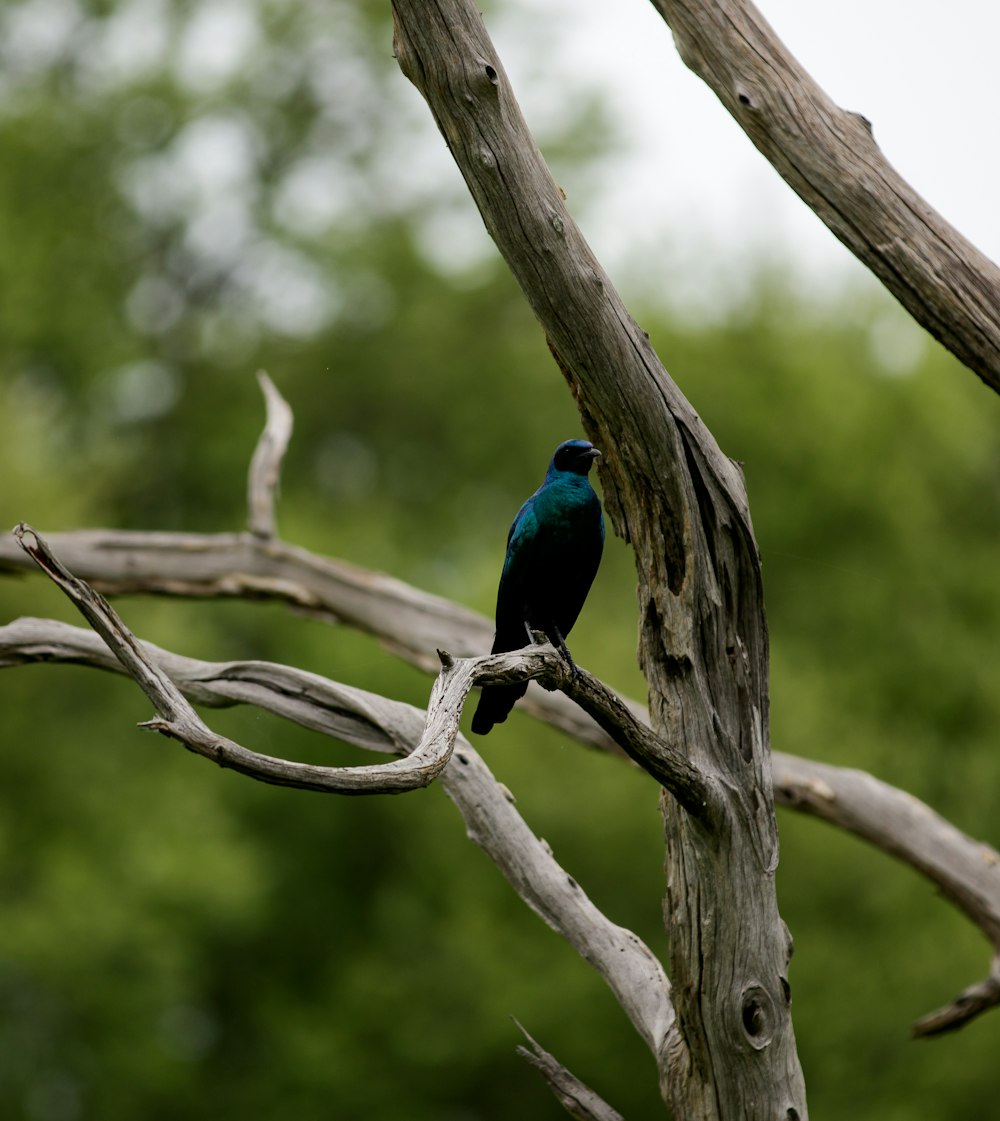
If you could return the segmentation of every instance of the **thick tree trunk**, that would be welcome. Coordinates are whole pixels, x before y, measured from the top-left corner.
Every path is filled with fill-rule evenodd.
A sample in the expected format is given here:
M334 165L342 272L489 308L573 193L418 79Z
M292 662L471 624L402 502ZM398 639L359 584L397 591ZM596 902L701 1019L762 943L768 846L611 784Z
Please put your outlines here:
M758 560L741 473L719 448L665 371L579 232L523 121L512 90L474 4L463 0L394 0L397 57L404 72L424 95L493 237L526 294L577 399L588 434L602 449L601 479L614 528L634 546L639 579L640 658L648 682L653 728L719 784L723 794L722 820L707 828L671 803L665 809L670 969L683 1045L660 1057L666 1099L677 1118L786 1119L806 1117L805 1095L791 1024L787 978L788 936L777 910L774 886L777 846L771 789L768 732L768 647Z

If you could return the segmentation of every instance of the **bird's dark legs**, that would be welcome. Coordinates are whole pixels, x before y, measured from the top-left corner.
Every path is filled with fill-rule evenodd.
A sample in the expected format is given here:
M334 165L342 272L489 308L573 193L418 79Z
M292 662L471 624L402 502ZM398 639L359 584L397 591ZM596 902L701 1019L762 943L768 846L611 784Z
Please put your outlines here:
M548 640L557 649L570 668L573 679L577 678L579 672L562 634L554 624L550 624L543 629L533 629L529 623L525 622L525 628L532 643L542 643Z
M571 670L574 680L578 675L578 670L564 639L558 628L553 627L552 631L555 641L555 645L564 659L568 664Z

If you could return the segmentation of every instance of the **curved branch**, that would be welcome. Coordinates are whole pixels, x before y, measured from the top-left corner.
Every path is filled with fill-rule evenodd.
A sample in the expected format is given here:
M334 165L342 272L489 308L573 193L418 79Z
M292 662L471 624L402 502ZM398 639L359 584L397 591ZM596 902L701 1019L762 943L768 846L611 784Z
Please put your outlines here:
M967 836L913 795L893 787L862 771L829 765L775 752L773 759L775 798L779 804L816 816L862 838L905 863L934 883L944 896L982 930L991 943L1000 951L1000 854L990 846Z
M454 646L464 651L489 648L491 628L485 617L389 577L275 542L263 543L244 535L153 534L99 530L50 535L57 552L98 587L114 595L140 591L164 594L280 599L298 606L306 601L326 616L336 616L375 636L413 665L431 669L437 662L434 645L469 629ZM1000 953L1000 853L961 832L913 796L859 771L850 771L775 751L772 758L775 799L785 807L817 817L856 835L910 865L931 882L979 928ZM543 690L533 682L523 707L589 747L620 754L622 748L579 707L586 699ZM239 663L240 669L215 681L215 692L200 690L197 678L186 681L183 690L197 702L209 705L247 701L258 687L253 663ZM22 621L0 629L8 643L0 648L0 666L51 657L74 662L72 645L45 647L35 659ZM0 537L0 565L34 567L9 538ZM617 698L641 727L649 726L645 708L631 699ZM281 714L303 722L290 684ZM369 726L375 741L360 744L373 749L393 749L377 738L378 721ZM338 711L338 696L326 694L322 702L330 713ZM358 731L324 730L358 744ZM101 643L104 668L115 668L112 657ZM90 664L101 664L92 649L80 656ZM974 1016L988 1006L965 1003ZM228 563L233 565L230 580L222 578ZM166 663L167 672L177 680L174 666ZM646 768L662 782L647 760ZM157 661L171 657L161 650ZM318 699L305 706L311 712Z
M670 26L682 61L709 85L756 146L790 186L855 256L864 263L918 322L995 391L1000 392L1000 270L918 195L890 164L874 140L872 126L862 115L840 109L794 58L750 0L653 0L653 4Z
M864 839L920 872L991 941L995 957L988 977L964 991L948 1005L919 1019L912 1027L914 1036L927 1036L955 1030L1000 1002L1000 853L987 844L972 839L913 796L887 784L862 771L831 766L775 752L773 759L775 798L781 805L812 814Z
M383 765L332 768L306 764L256 753L210 729L160 667L151 658L107 601L64 567L40 535L22 522L13 532L22 548L65 594L73 602L152 703L159 716L139 725L179 741L193 752L227 768L266 783L348 795L402 793L428 785L442 772L452 754L458 725L445 704L436 704L434 691L423 734L413 751L402 758Z
M85 530L47 535L50 546L72 572L106 595L155 594L200 598L235 598L280 601L302 612L348 625L379 640L396 655L423 670L434 673L439 665L437 650L443 648L465 658L491 648L494 626L483 615L387 575L275 540L263 540L250 534L198 534L104 530ZM618 753L614 741L562 693L548 693L533 683L521 707L542 717L589 746ZM12 539L0 534L0 573L36 567Z
M585 708L609 736L636 762L654 776L689 812L704 823L717 822L721 807L718 789L678 751L637 720L622 701L598 679L579 667L571 667L550 644L530 646L517 651L457 660L439 649L442 668L432 688L422 742L406 759L378 767L317 768L255 753L209 730L167 677L148 657L114 609L83 580L70 573L36 530L21 522L13 532L21 548L73 602L149 698L160 715L142 726L181 741L187 748L224 766L269 783L351 794L401 793L428 785L441 773L453 750L464 705L471 689L478 684L512 684L541 677L547 689L559 688Z
M524 902L599 972L654 1055L681 1052L668 980L658 960L637 936L604 916L517 812L512 795L493 776L482 759L464 738L458 735L456 748L438 780L465 820L468 836L488 854ZM191 701L218 708L238 703L251 704L319 732L371 750L401 754L413 751L422 737L426 715L414 707L293 668L261 661L213 663L182 657L140 641L141 650ZM0 628L0 669L33 662L67 662L120 673L127 670L94 632L56 621L23 618Z

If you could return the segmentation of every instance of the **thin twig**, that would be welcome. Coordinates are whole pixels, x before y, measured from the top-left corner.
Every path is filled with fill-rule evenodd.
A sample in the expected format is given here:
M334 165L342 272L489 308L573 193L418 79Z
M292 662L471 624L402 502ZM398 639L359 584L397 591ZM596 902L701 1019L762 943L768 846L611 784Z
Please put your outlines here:
M281 465L291 437L293 426L293 412L264 370L260 370L256 375L265 399L266 409L266 422L252 457L248 474L248 527L250 532L258 538L269 540L277 538L276 517L276 500L280 479Z
M515 1018L515 1024L530 1044L530 1048L519 1045L516 1049L518 1054L539 1070L564 1110L578 1121L623 1121L622 1115L601 1098L540 1045Z
M922 1017L912 1025L913 1038L927 1038L957 1030L982 1013L1000 1004L1000 957L995 957L990 973L981 981L967 988L950 1003Z

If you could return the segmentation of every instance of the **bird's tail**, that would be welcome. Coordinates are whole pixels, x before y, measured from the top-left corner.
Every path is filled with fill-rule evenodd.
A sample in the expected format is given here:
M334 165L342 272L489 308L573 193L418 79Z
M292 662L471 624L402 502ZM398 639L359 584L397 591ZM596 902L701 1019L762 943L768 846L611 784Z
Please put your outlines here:
M471 729L476 735L486 735L495 724L504 722L515 704L527 692L527 682L511 685L498 685L484 687L472 720Z

